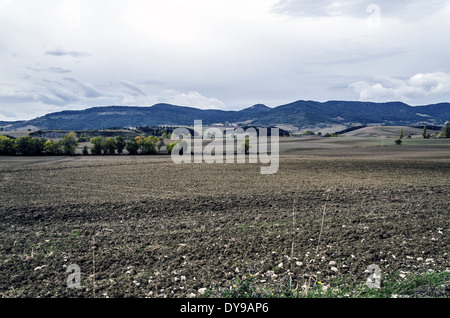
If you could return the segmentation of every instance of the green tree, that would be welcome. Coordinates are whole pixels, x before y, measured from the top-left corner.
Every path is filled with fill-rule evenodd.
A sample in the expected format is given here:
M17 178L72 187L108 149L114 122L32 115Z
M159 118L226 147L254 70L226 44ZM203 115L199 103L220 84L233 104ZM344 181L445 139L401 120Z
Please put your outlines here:
M17 153L21 155L30 155L31 153L31 138L33 137L27 136L23 136L25 137L16 138L14 141L14 147Z
M167 149L168 154L171 154L174 149L177 149L178 145L182 140L178 140L178 141L170 143L170 144L166 146L166 151ZM182 152L179 153L182 154Z
M94 155L101 155L103 150L103 138L98 136L96 137L91 138L90 142L94 145L93 146L91 149L91 153Z
M404 136L403 129L402 130L401 128L400 135L399 139L403 139Z
M79 143L78 143L76 134L74 132L70 132L70 133L65 135L63 140L62 143L63 149L65 154L70 155L74 155L77 147Z
M107 137L104 142L103 145L104 152L108 154L115 154L116 146L116 142L114 138L112 137Z
M144 136L139 136L135 137L135 139L139 147L139 149L142 153L145 144L146 142L146 137Z
M123 136L117 136L115 142L116 140L116 144L117 152L120 154L122 154L126 146L126 142Z
M62 152L61 146L61 142L59 141L54 141L51 139L50 139L46 141L44 145L45 152L49 155L60 155Z
M22 155L40 155L44 152L45 148L45 139L34 138L30 136L25 136L14 140L14 145L16 152Z
M159 154L160 152L161 154L161 149L164 145L164 139L161 137L160 136L157 146Z
M395 143L398 145L401 145L402 144L402 140L401 139L397 139L396 141L395 139Z
M426 126L424 126L422 134L423 138L428 138L427 131L427 130Z
M155 136L150 136L146 138L142 146L141 150L143 154L155 154L156 152L157 145L159 140L159 138Z
M142 154L155 154L156 152L156 146L159 140L159 138L155 136L149 136L147 137L143 136L139 136L135 138L135 139L140 149Z
M5 136L0 136L0 155L11 155L15 153L14 140L11 139Z
M78 138L78 142L87 142L88 140L88 136L87 138L86 134L82 133L79 139Z
M130 139L126 144L126 148L129 154L132 155L136 155L138 153L139 147L139 146L136 139Z
M46 139L44 138L32 138L31 143L32 154L35 155L41 155L44 153L45 149L45 145Z
M245 152L245 154L249 154L250 148L251 147L250 144L250 140L249 138L245 138L244 143L243 141L242 147L244 148Z
M83 147L82 154L85 156L89 154L87 145L86 145Z
M444 138L450 138L450 122L446 122L446 123L442 130L442 134Z

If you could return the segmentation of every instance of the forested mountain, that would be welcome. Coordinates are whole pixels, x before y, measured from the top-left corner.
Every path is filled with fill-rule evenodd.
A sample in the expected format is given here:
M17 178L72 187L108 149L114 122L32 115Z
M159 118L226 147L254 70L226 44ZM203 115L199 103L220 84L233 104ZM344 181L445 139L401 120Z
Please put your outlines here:
M444 103L421 106L412 106L399 102L391 102L383 103L348 101L335 101L321 102L300 100L292 103L271 108L260 104L237 111L209 110L165 104L158 104L148 107L122 106L111 106L97 107L76 111L65 111L53 113L27 121L11 122L0 122L0 126L5 130L23 129L25 127L32 127L36 129L55 130L79 130L163 125L169 126L184 125L193 125L195 120L202 120L204 125L221 124L240 124L264 126L271 126L290 125L298 128L323 127L337 125L350 126L361 125L407 125L411 126L424 125L443 126L445 122L450 120L450 103Z

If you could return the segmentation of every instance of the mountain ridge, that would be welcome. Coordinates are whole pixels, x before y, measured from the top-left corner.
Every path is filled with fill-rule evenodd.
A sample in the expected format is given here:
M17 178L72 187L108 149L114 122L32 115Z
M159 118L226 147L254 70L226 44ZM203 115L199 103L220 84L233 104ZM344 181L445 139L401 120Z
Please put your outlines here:
M441 103L418 106L411 106L402 102L371 102L331 100L326 102L320 102L308 100L299 100L294 102L274 107L269 107L263 104L258 104L239 110L227 110L205 109L161 103L150 106L98 106L80 110L65 110L45 115L34 119L11 122L0 121L0 126L5 130L18 130L30 127L43 130L81 130L164 125L165 126L193 125L195 120L202 120L204 125L243 125L266 126L289 126L294 127L298 130L317 127L330 127L336 125L348 127L359 125L406 125L411 126L426 125L441 126L450 120L450 103Z

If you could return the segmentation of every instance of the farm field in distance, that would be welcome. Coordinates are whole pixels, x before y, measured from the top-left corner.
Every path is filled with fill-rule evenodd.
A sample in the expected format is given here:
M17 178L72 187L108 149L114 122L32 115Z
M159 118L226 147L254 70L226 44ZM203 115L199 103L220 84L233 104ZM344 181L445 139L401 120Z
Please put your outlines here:
M280 138L280 165L277 175L260 175L261 164L174 164L169 156L144 156L0 157L0 297L209 297L221 290L230 290L238 278L252 276L256 289L275 293L288 288L302 290L307 282L327 286L336 281L346 284L365 284L368 277L367 268L374 263L381 269L381 284L389 278L402 279L429 271L444 272L449 270L448 240L450 213L450 139L405 139L399 147L390 138L348 136L333 138ZM77 264L81 272L80 288L67 288L68 266ZM449 283L443 288L425 295L449 296Z

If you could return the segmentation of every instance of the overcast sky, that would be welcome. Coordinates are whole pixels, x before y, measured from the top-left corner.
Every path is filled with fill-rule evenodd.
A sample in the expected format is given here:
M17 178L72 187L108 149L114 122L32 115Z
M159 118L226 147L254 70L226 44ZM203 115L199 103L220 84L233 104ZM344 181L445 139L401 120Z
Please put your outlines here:
M260 103L273 107L299 100L332 100L401 101L414 105L450 101L450 1L323 0L95 0L0 0L0 120L30 119L55 111L112 105L149 106L162 102L185 106L231 110L240 109Z

